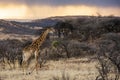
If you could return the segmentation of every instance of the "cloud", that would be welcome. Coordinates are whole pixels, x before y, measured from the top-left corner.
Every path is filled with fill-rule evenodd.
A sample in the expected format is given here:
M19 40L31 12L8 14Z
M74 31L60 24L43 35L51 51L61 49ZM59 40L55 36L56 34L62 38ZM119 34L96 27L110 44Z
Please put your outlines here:
M110 16L108 15L120 16L120 9L118 8L108 7L104 8L100 8L92 6L81 5L79 6L75 6L69 5L71 6L63 6L65 7L61 6L57 7L43 6L34 6L28 9L28 10L27 14L31 14L30 17L33 18L44 18L54 16L64 16L71 15L69 16L82 15L92 15L96 16L97 14L98 13L99 13L103 16Z
M43 5L56 6L60 6L75 5L83 5L96 6L111 7L111 6L114 7L120 7L120 0L0 0L0 3L12 3L16 4L16 3L20 4L31 5Z
M105 2L102 2L103 0L64 0L65 1L61 0L0 0L0 18L8 18L12 19L10 18L27 19L45 18L47 17L56 16L77 15L96 15L96 13L100 13L101 15L106 16L111 15L120 16L120 6L118 6L117 5L120 2L120 1L117 0L106 0L103 1ZM117 3L117 1L119 2ZM99 3L100 1L101 3ZM114 5L115 5L116 5L115 7Z
M25 18L27 12L25 12L29 9L24 5L6 5L8 6L4 5L0 5L0 19L10 19L8 18L12 19L23 18Z
M30 8L29 7L27 14L32 14L28 16L32 18L44 18L54 16L61 16L72 15L70 16L75 15L90 15L95 14L96 11L97 13L97 9L95 7L81 6L69 6L61 7L63 6L56 7L42 6L34 6Z

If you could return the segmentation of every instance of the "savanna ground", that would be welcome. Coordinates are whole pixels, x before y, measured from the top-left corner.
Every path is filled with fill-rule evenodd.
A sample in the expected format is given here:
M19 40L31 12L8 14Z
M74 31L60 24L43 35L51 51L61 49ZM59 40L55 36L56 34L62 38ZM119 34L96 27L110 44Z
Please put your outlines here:
M19 66L17 62L15 63L16 67L17 68L10 69L10 67L7 62L11 61L13 63L17 60L19 61L21 58L22 50L25 46L30 44L32 40L36 39L38 35L39 33L40 35L39 29L37 30L33 28L32 28L28 25L22 25L19 23L14 23L6 21L0 21L0 73L0 80L52 80L120 80L120 18L118 17L102 17L100 16L96 17L92 16L90 17L86 17L66 20L56 23L55 28L57 32L57 36L61 38L55 39L58 41L53 43L55 44L51 46L52 41L45 42L47 43L43 45L41 49L42 51L43 49L43 59L45 55L44 52L44 48L48 48L48 54L47 52L48 58L47 60L38 71L38 74L36 74L36 71L29 75L23 74L23 69ZM28 68L27 72L31 71L31 70L35 64L33 59ZM8 61L4 62L1 60L5 57ZM63 36L66 39L61 39ZM53 46L57 48L56 49L52 48ZM15 25L18 24L17 26Z
M32 74L28 75L23 74L23 70L22 69L18 67L15 69L9 70L9 66L5 67L7 68L5 69L0 68L0 80L17 80L15 79L20 80L54 80L56 78L58 80L57 78L61 79L62 80L63 75L64 75L70 79L67 80L71 79L69 80L95 80L95 79L98 74L97 69L96 71L97 61L95 60L91 60L91 61L87 58L80 58L74 59L76 58L72 58L68 59L61 59L57 61L53 61L53 60L48 61L44 64L42 68L39 69L38 74L37 74L35 70ZM28 73L31 69L31 65L32 66L34 65L33 61L28 70Z

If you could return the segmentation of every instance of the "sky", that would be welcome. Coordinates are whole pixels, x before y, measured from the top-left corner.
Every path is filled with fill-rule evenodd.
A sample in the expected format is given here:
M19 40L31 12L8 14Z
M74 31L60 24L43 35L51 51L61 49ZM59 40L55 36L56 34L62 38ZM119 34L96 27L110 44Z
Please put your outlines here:
M0 19L40 19L49 17L58 16L80 16L78 15L97 16L98 14L98 13L103 16L108 16L112 15L116 16L120 16L120 0L0 0Z

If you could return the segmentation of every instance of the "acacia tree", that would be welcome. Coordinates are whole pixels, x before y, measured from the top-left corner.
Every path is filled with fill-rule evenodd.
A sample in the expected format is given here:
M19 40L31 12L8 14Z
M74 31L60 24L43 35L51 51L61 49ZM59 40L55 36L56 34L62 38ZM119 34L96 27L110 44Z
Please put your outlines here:
M67 54L65 54L67 58L70 58L70 54L68 50L68 41L63 41L65 40L61 41L53 41L52 46L56 48L58 52L59 54L60 52L60 55L64 53L65 52ZM60 49L61 47L62 51L61 53Z
M118 34L114 33L109 33L107 34L102 36L102 39L100 40L98 45L99 45L98 55L97 58L100 64L100 67L97 68L99 72L100 76L103 80L111 80L109 79L115 80L119 80L120 74L120 53L119 55L120 51L120 36ZM111 77L110 78L110 74L114 74L114 78L113 76Z
M56 23L55 27L56 31L57 29L58 37L61 38L62 33L64 37L67 37L68 35L68 33L72 33L73 29L73 28L72 24L66 21L65 22L61 21L57 23Z

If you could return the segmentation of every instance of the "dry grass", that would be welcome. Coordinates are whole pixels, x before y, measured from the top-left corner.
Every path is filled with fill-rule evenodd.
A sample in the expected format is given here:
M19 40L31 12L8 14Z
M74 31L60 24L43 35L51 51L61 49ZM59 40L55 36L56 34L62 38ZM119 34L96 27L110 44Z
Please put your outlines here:
M31 35L25 35L13 34L9 34L1 33L0 31L0 40L11 39L15 39L19 40L26 39L35 39L36 37L37 36Z
M62 77L63 72L65 72L65 76L67 73L67 75L70 79L71 80L75 78L75 80L95 80L96 75L98 74L96 68L95 69L96 61L89 62L87 58L76 59L73 58L66 60L61 59L63 60L55 61L49 61L40 69L39 70L37 75L35 71L30 75L24 75L22 71L23 70L18 68L14 70L4 69L0 69L0 80L17 80L15 79L20 80L53 80L53 77ZM30 70L29 68L28 72Z

